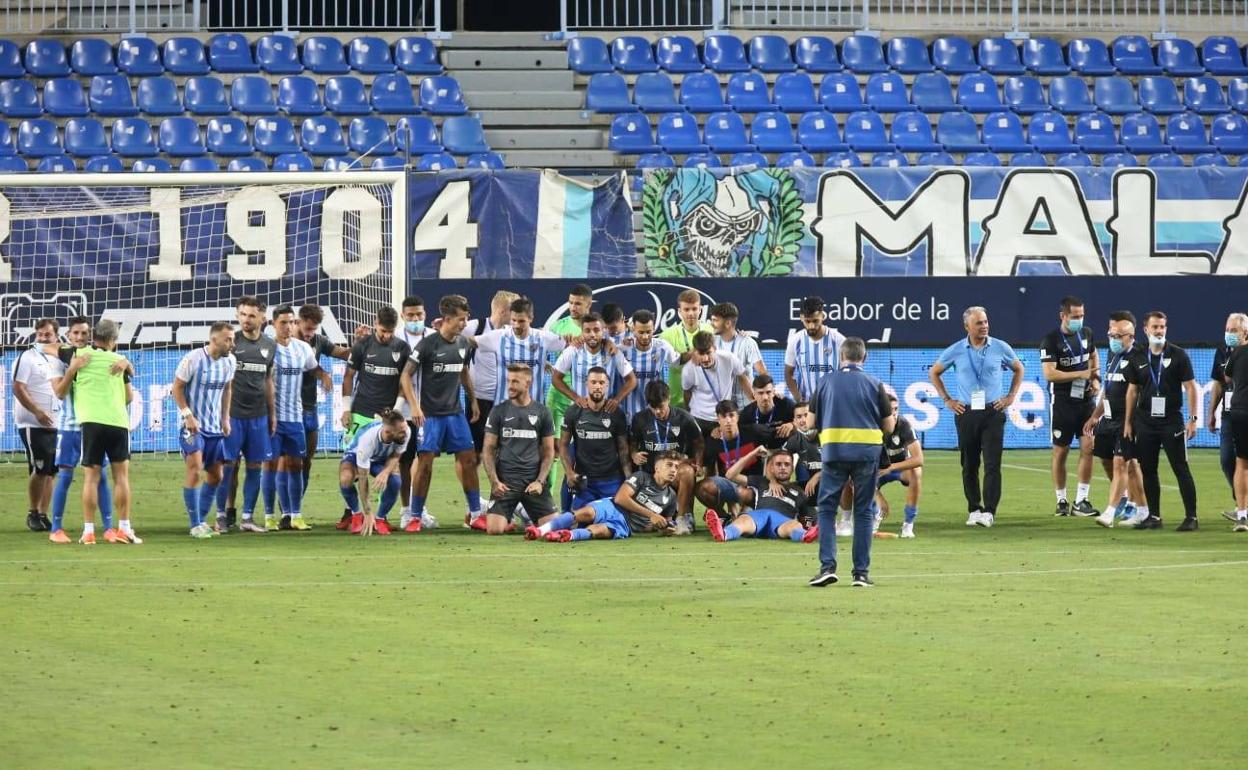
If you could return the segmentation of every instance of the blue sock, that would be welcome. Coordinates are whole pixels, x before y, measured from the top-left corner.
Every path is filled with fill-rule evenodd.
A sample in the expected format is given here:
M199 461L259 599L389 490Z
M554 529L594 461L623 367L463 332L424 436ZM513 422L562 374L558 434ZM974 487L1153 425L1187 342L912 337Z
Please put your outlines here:
M52 531L63 529L63 518L67 500L68 492L73 480L73 468L60 468L58 471L51 500L52 516Z
M465 490L464 493L469 510L475 513L481 510L481 502L480 491L479 490ZM413 511L417 510L413 504Z
M235 465L228 463L224 463L222 470L222 480L218 487L216 499L216 509L219 514L223 514L226 509L226 505L228 501L228 495L231 484L237 469Z
M425 510L426 497L417 496L413 493L409 499L409 507L414 514L423 513Z
M290 504L290 511L292 516L296 516L301 515L301 506L304 493L303 478L301 473L289 472L287 474L288 495Z
M257 500L260 494L262 469L259 467L255 468L248 468L243 485L243 511L245 518L254 515Z
M399 496L401 484L397 474L393 474L388 478L386 486L381 495L380 500L377 517L384 519L397 501Z
M201 485L198 502L197 524L205 524L208 516L212 511L214 501L218 491L223 485L217 484L211 484L206 481Z
M588 529L576 529L572 531L572 541L588 540L593 537Z
M806 530L800 527L795 529L791 532L789 537L791 541L796 542L800 542L806 534Z
M725 527L724 530L725 540L729 541L739 539L741 536L741 530L735 524Z
M360 503L357 489L354 484L344 486L340 486L340 491L343 498L352 513L360 512Z
M192 528L198 525L199 521L198 517L199 503L199 490L194 487L183 487L183 494L184 503L190 524Z
M265 474L265 483L273 485L273 490L281 506L282 514L289 516L294 514L289 492L289 478L291 474L287 471L279 471ZM267 512L269 490L266 485L265 491L266 499L266 516Z
M553 518L549 523L551 530L571 529L576 525L575 515L570 512L564 512Z
M274 509L277 490L277 473L266 469L261 471L260 480L260 486L263 496L264 513L266 517L274 516ZM246 483L250 484L251 480L251 475L249 472Z
M113 501L110 489L109 489L106 475L102 471L98 487L98 507L101 517L101 521L105 530L113 528Z
M918 514L918 510L916 506L906 505L904 509L904 519L905 523L913 523Z

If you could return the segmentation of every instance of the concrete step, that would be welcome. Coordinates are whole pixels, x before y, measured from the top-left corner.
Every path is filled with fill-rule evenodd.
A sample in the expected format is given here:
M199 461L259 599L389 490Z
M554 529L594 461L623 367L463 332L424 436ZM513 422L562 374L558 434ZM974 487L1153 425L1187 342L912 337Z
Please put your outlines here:
M453 70L449 73L455 76L464 91L573 91L573 73L569 70L528 70L516 71L494 70L471 71Z
M465 101L474 109L480 110L525 108L532 109L581 109L584 104L584 94L566 89L565 91L465 91Z
M565 148L569 150L600 149L605 145L604 131L597 129L496 129L488 128L485 132L487 141L493 149L503 152L508 152L514 149L554 149Z
M568 65L566 51L546 49L525 50L468 49L443 51L442 59L444 66L458 74L465 71L474 70L555 69L566 70Z
M506 126L517 127L562 127L583 128L590 125L589 113L578 109L539 109L540 105L534 102L532 109L479 110L478 113L484 125L492 129Z
M545 150L523 149L506 151L505 156L508 167L545 168L621 168L626 165L621 156L607 150Z
M511 49L566 49L566 41L546 39L546 33L532 32L454 32L450 38L442 41L440 45L444 52L452 50L492 48Z

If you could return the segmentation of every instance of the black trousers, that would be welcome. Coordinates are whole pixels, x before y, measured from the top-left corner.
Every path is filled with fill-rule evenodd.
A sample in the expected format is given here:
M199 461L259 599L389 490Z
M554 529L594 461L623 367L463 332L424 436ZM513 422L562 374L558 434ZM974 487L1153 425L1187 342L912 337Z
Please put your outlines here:
M1161 517L1161 485L1159 475L1160 454L1163 449L1176 477L1187 517L1197 517L1197 496L1195 484L1188 462L1184 425L1180 422L1167 423L1162 425L1152 424L1136 419L1133 426L1135 433L1135 457L1139 460L1146 500L1152 516Z
M1001 497L1001 464L1006 414L989 408L982 410L968 410L955 418L960 452L964 492L968 512L979 510L995 514ZM982 495L979 475L982 457L983 468Z

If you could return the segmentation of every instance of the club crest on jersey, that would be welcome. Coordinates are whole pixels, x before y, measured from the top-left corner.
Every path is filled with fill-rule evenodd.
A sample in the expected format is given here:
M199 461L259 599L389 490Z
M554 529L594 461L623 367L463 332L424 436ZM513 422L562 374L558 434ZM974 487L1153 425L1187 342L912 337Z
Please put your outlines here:
M536 425L538 419L538 415L528 415L528 419L531 425Z
M267 349L263 349L263 347L260 351L262 358L266 358L267 359L269 355L269 350Z
M900 437L895 435L893 436L892 437L892 443L895 445L899 445L901 441Z
M462 349L458 349L457 351L461 359L465 358L466 354L466 350Z
M611 423L610 417L602 417L601 421L604 427L610 427L610 421Z
M1171 362L1171 359L1165 358L1163 359L1162 360L1162 364L1163 368L1168 368Z
M398 361L401 355L400 352L394 351L396 352L392 352L392 360L396 362Z
M680 434L681 429L682 428L673 426L671 429L672 434L675 436L679 436Z
M1128 363L1126 359L1122 359L1119 363L1118 368L1120 369L1124 369L1127 367L1127 363Z

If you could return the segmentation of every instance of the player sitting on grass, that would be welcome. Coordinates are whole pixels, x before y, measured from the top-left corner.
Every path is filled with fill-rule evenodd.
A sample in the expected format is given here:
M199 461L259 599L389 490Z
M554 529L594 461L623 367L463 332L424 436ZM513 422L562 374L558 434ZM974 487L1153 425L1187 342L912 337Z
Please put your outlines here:
M367 536L375 532L380 535L388 535L392 532L386 517L398 499L401 484L398 469L400 458L412 436L407 422L400 411L387 410L381 419L360 428L350 442L340 464L339 481L341 494L351 512L351 531ZM372 489L382 488L379 509L375 516L370 509Z
M895 429L892 434L885 436L877 485L876 503L880 509L880 519L887 518L890 506L883 494L883 486L896 480L906 487L905 517L900 534L901 538L914 538L914 524L918 514L918 502L921 491L922 472L924 459L921 442L917 438L911 425L898 411L898 398L890 396L894 413L898 415Z
M635 471L623 484L612 499L597 500L574 511L562 513L539 527L526 527L525 538L531 540L543 538L552 542L595 539L628 539L633 532L657 532L661 534L672 534L677 510L675 484L679 467L685 458L676 451L664 451L654 462L654 474L641 470ZM585 528L570 529L578 524Z
M223 478L226 438L231 431L230 416L232 386L237 364L232 352L236 333L228 322L217 322L211 326L208 342L203 346L185 355L177 367L172 387L172 396L179 409L181 428L179 435L180 445L186 468L183 497L190 525L190 535L198 540L213 537L214 531L206 522ZM243 531L264 532L249 517L242 524Z
M789 539L795 542L811 542L818 538L818 528L812 524L815 517L815 510L803 487L789 481L793 470L793 455L783 449L769 451L760 446L741 458L728 469L723 480L735 486L735 496L742 504L754 508L740 514L726 528L716 511L709 508L704 515L704 520L715 541L720 542L746 537L769 539ZM761 457L766 457L763 476L746 476L744 471Z

